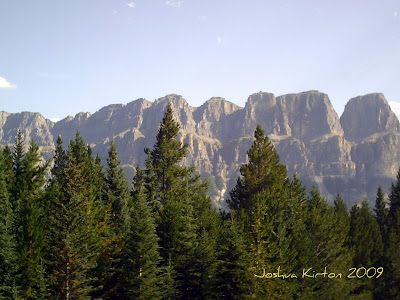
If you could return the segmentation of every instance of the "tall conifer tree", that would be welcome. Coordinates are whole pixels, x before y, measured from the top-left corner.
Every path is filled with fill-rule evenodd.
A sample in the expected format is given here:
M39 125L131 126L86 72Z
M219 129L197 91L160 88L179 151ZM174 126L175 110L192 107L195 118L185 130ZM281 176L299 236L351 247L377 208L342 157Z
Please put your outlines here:
M379 186L377 192L376 200L375 205L374 211L375 213L376 219L380 228L383 242L385 243L385 238L388 232L387 231L388 223L387 225L388 219L388 212L389 214L388 206L383 190L381 186Z
M349 236L350 246L354 253L353 263L354 267L378 266L383 250L383 244L380 229L375 217L370 210L368 200L364 199L360 205L355 204L352 208L350 213L351 219ZM369 279L363 279L358 281L353 293L357 295L360 294L372 295L374 287L373 286L373 282Z
M182 167L180 163L187 153L187 145L177 140L180 126L174 119L171 105L168 104L164 117L160 125L155 144L152 150L146 149L148 156L143 178L146 189L146 196L156 221L161 257L163 261L162 266L168 269L168 274L174 274L175 278L171 279L176 283L181 298L196 298L204 296L207 279L207 274L211 268L209 256L201 258L198 256L205 254L198 250L204 245L205 239L209 245L216 245L207 237L212 236L213 221L217 216L211 206L210 200L205 193L208 185L200 182L200 177L194 174L194 168ZM203 263L198 264L199 260ZM199 233L203 231L208 233Z
M298 249L301 233L304 227L303 212L304 212L305 192L296 176L293 181L287 179L286 166L279 163L279 157L268 137L264 135L263 129L258 125L254 133L255 141L247 153L248 157L248 163L242 165L240 169L241 174L234 189L230 192L231 198L228 202L234 218L240 222L246 237L247 250L252 258L248 267L252 273L251 282L252 298L262 298L270 296L276 299L290 299L295 287L295 283L289 279L282 282L261 280L255 276L269 270L277 270L279 266L283 271L293 272L297 265L298 257Z
M388 299L398 299L400 292L400 215L400 167L397 174L397 179L395 183L392 183L391 190L389 196L389 209L387 213L387 232L383 238L385 246L384 253L384 262L385 268L384 279L380 284L379 289L381 297L383 296Z
M105 209L107 212L107 227L103 233L103 242L97 268L98 285L103 287L96 294L96 296L108 299L117 299L115 295L120 288L123 272L122 267L123 263L122 258L122 251L125 246L126 237L129 227L129 206L131 202L131 198L129 188L118 158L118 151L114 139L112 139L108 155L106 173L104 179L104 196L103 194Z
M24 153L24 145L21 132L19 130L14 149L13 155L14 167L14 181L11 189L11 193L14 204L15 214L15 222L18 257L18 269L20 284L24 296L28 299L33 299L39 297L41 293L39 286L46 280L40 275L44 273L42 261L45 244L44 229L43 216L43 190L48 166L48 162L43 162L43 157L37 144L32 140L26 153Z
M90 157L90 153L78 131L75 140L70 142L66 158L66 163L60 174L61 183L57 201L58 210L54 210L56 220L59 224L54 224L57 229L54 233L55 242L54 249L54 261L55 265L52 277L52 299L91 299L90 294L95 290L95 276L94 271L99 253L99 249L101 241L100 234L100 228L104 225L98 222L101 218L102 200L96 197L96 187L94 183L97 179L92 178L93 172L94 160Z
M265 134L260 125L257 125L254 135L255 139L251 148L247 152L249 162L240 167L240 176L235 187L230 194L231 198L228 201L229 207L234 210L251 206L251 202L252 196L269 188L281 184L286 180L287 174L286 166L279 163L279 157L274 148L273 144Z
M143 192L143 188L139 188L137 195L134 200L133 205L130 210L131 221L129 224L126 240L123 251L122 284L119 296L120 298L129 299L161 299L160 280L160 272L158 268L160 261L158 241L154 219Z
M116 144L113 138L110 144L110 148L108 154L106 174L107 194L106 192L107 203L110 207L111 217L111 222L113 222L116 231L120 232L126 229L128 225L129 215L129 210L130 194L128 184L124 175L123 170L120 165L120 161L118 158L118 152Z
M16 260L17 256L15 235L13 230L14 222L14 215L11 204L9 200L9 194L7 189L7 185L5 177L5 157L3 151L0 155L0 299L12 299L13 292L16 281L15 279L16 273Z

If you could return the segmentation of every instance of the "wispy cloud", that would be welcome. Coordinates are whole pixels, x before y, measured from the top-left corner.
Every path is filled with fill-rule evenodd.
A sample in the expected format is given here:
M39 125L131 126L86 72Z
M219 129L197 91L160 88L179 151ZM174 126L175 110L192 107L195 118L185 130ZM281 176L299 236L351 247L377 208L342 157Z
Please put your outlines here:
M0 89L16 89L18 85L12 84L6 79L2 77L0 77Z
M217 37L217 42L218 44L222 44L222 37L220 36Z
M397 116L400 120L400 103L398 102L390 101L389 104L392 110Z
M127 6L131 8L135 8L136 4L134 2L130 2L126 4L128 5Z
M399 12L398 11L394 11L393 14L393 15L396 19L399 15Z
M185 1L179 0L167 0L165 3L165 5L176 8L180 8L184 2Z

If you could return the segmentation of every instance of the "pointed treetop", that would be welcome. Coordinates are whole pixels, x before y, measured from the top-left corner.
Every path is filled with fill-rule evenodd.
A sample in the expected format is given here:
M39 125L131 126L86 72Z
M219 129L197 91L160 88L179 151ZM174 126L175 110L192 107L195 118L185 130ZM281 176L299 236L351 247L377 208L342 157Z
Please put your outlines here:
M171 103L167 103L167 108L165 113L157 135L157 140L152 151L146 150L145 149L146 153L151 154L151 157L155 165L160 164L167 168L172 166L178 163L186 156L187 152L187 144L182 145L177 139L180 127L179 123L174 119L173 114Z
M228 202L231 209L235 209L247 207L250 205L250 198L259 192L277 187L284 183L287 178L287 173L286 166L279 163L279 157L274 148L273 144L265 134L260 125L257 125L254 135L255 139L251 148L247 151L248 163L244 164L240 168L241 177L239 178L235 187L230 194L232 198Z
M348 214L347 206L346 204L342 197L341 198L340 194L337 194L336 198L334 200L334 209L337 214L349 215Z

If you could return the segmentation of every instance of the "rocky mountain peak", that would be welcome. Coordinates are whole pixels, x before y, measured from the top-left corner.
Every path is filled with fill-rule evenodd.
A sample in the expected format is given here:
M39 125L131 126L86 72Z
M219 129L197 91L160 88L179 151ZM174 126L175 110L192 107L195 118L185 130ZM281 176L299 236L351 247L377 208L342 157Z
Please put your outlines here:
M353 98L346 104L344 111L340 119L341 124L343 128L346 139L350 141L360 141L374 134L386 132L393 132L400 133L400 125L398 120L388 103L383 94L379 93L375 93Z
M178 109L183 107L188 106L188 104L186 100L180 95L174 94L170 94L163 97L159 98L154 101L154 105L159 106L157 105L163 104L161 105L166 106L167 103L171 103L172 107L174 108L178 108Z
M196 132L200 135L212 138L218 137L221 138L223 134L227 132L230 125L227 125L229 122L226 117L237 111L241 109L239 106L220 97L213 97L202 105L194 110L193 115L194 120L196 124Z
M105 163L110 140L114 137L118 147L120 157L127 174L132 174L135 165L143 166L146 156L143 149L154 145L158 127L164 115L167 102L171 103L176 121L182 126L178 137L188 145L188 155L183 164L195 166L199 172L211 180L212 193L220 202L230 196L226 194L235 184L241 163L246 161L246 152L251 146L256 125L260 124L273 142L282 162L288 166L288 175L296 172L309 189L315 183L326 198L332 200L339 191L350 205L368 195L369 199L374 199L377 187L395 178L400 161L400 154L397 150L400 146L400 124L382 94L373 94L355 98L348 103L340 120L333 108L328 96L317 91L310 91L301 93L278 96L261 92L250 95L244 108L238 106L220 97L213 97L199 107L191 107L182 96L174 94L168 95L151 102L143 98L124 104L113 104L100 109L92 115L88 113L79 113L73 117L68 117L56 123L51 122L38 113L25 112L14 114L0 112L0 144L14 144L18 128L22 129L23 136L26 144L33 138L38 144L48 160L53 154L55 141L58 135L62 137L66 148L70 139L74 139L78 129L87 144L91 145L94 153L98 153ZM213 182L217 177L224 182L217 187Z
M281 96L276 99L281 110L285 113L287 121L291 130L290 131L294 138L310 140L327 135L343 135L343 130L341 126L339 118L331 103L329 97L325 94L314 90L297 94L290 94Z
M249 97L244 109L245 113L242 131L247 134L251 134L258 122L265 130L267 134L278 136L289 136L300 139L311 140L326 135L343 135L343 131L341 127L339 118L332 105L327 95L316 91L309 91L296 94L289 94L277 97L273 94L260 92L254 94Z
M257 124L260 124L265 130L266 134L283 135L290 135L291 132L284 114L281 109L274 94L270 93L260 92L249 96L244 109L244 116L240 131L245 135L251 136L253 134Z
M159 116L159 120L161 120L165 110L167 103L171 103L171 104L176 120L180 120L181 129L184 131L190 130L194 130L195 126L195 123L193 119L193 114L194 108L190 106L187 102L181 95L174 94L170 94L166 96L158 99L154 103L151 108L151 112L157 116Z
M194 116L196 123L203 122L215 122L220 119L222 115L228 115L235 111L242 109L239 106L220 97L212 97L202 105L194 110Z

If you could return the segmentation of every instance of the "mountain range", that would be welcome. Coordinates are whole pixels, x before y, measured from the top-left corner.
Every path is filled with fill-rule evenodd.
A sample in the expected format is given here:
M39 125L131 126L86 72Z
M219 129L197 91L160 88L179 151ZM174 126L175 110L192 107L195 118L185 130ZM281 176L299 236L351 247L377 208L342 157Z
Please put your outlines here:
M330 203L339 192L349 206L367 197L373 203L379 184L387 192L395 179L400 163L400 123L383 94L377 93L357 97L349 100L340 118L334 109L327 94L316 91L308 91L303 93L282 95L277 97L273 94L261 92L250 95L244 107L215 96L199 107L192 107L181 95L171 94L151 102L142 98L126 104L115 104L104 107L93 114L81 112L54 123L38 113L30 112L11 113L0 112L0 145L13 145L19 128L27 145L32 138L38 144L46 159L51 158L54 152L57 135L61 136L66 148L70 139L74 139L77 130L97 154L106 162L109 143L113 137L118 147L120 157L127 177L131 182L136 164L143 167L146 157L144 147L152 148L167 103L171 102L175 117L181 125L179 138L188 145L188 154L183 164L194 165L204 178L210 181L210 194L218 207L223 207L231 189L236 182L241 164L246 161L246 152L251 146L256 125L261 125L277 150L281 163L286 164L290 177L295 171L308 189L315 184Z

